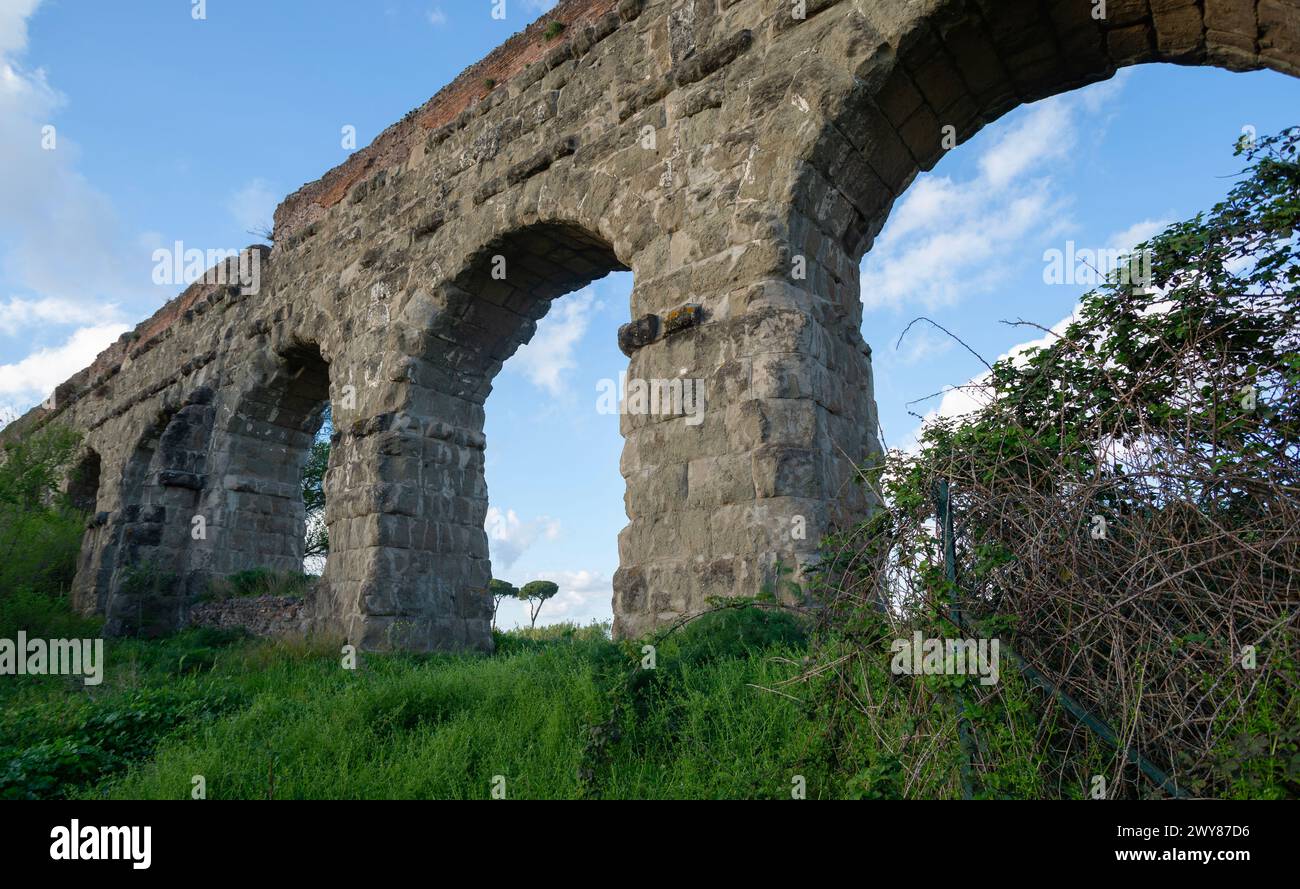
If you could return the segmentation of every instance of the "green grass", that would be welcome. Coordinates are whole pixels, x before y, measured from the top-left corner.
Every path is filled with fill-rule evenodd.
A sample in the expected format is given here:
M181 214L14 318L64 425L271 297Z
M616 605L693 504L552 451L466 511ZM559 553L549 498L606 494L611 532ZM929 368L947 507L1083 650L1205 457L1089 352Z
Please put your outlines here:
M551 627L498 635L498 651L492 656L365 654L357 671L344 669L336 646L319 643L256 640L210 631L188 631L165 640L109 642L105 683L94 688L68 677L23 677L0 686L5 721L0 733L0 797L188 798L196 775L205 777L207 798L488 798L499 775L508 798L789 798L793 776L806 775L810 797L829 793L824 768L815 765L818 729L796 701L754 686L772 686L793 673L805 649L799 628L783 615L741 611L712 616L660 643L655 670L641 670L641 645L612 643L604 628Z
M208 600L248 597L275 596L305 596L314 578L301 572L277 572L262 568L257 568L240 572L212 582L204 598Z

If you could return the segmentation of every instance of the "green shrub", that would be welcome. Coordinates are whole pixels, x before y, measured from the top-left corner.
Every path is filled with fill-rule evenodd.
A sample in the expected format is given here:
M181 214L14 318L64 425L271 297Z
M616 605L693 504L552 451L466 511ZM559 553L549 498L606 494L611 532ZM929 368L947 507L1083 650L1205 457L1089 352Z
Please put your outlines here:
M227 691L199 695L192 686L181 689L149 688L114 696L87 707L78 724L64 734L21 748L11 746L0 749L0 799L40 799L64 797L78 787L127 769L131 763L150 756L160 741L194 719L210 717L240 705L240 697Z
M5 445L4 461L0 463L0 635L10 638L20 629L31 635L62 638L97 634L98 624L72 615L66 596L75 575L78 556L85 529L85 514L73 508L59 488L81 440L78 435L57 425Z
M233 574L223 579L214 581L209 585L208 597L220 599L239 597L283 596L295 596L300 597L306 595L314 578L302 572L279 572L264 568L255 568Z
M770 648L779 647L798 649L805 647L808 641L806 629L800 619L790 612L757 607L727 609L706 614L688 624L674 637L670 637L668 645L676 648L676 655L684 664L701 665L727 658L745 659Z
M85 783L110 771L113 766L113 757L97 746L85 743L70 736L40 743L12 756L0 770L0 799L6 800L55 798L64 795L68 788Z
M77 560L85 530L85 515L62 504L34 509L21 508L11 504L0 504L0 597L22 588L57 596L68 590L75 575Z
M32 638L61 638L65 639L93 637L99 635L102 619L84 617L73 612L65 596L39 592L29 587L18 587L0 596L0 638L14 639L20 629Z

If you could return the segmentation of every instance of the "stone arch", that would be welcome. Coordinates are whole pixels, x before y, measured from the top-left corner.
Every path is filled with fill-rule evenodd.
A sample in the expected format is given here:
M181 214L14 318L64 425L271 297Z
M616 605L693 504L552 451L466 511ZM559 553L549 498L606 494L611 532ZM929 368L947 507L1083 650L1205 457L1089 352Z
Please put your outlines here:
M854 264L869 250L894 204L919 172L930 170L947 151L1018 106L1111 78L1121 67L1154 62L1215 66L1238 72L1266 68L1300 77L1300 5L1293 0L1109 0L1104 18L1094 18L1095 4L1081 0L938 0L926 14L910 18L899 34L887 36L853 4L840 4L841 27L849 25L856 39L846 41L839 57L841 84L827 100L828 112L794 188L797 208L835 238Z
M112 513L98 513L92 521L90 546L85 547L76 585L106 618L105 631L111 635L158 635L181 626L190 603L201 590L201 581L190 568L191 527L206 477L205 473L213 415L211 389L199 388L180 406L163 408L141 434L126 461L119 487L119 508Z
M222 415L219 441L214 449L220 461L201 504L207 526L207 539L196 543L196 568L208 580L255 568L281 573L302 571L306 516L300 480L314 437L321 427L330 395L330 367L316 343L299 340L284 344L277 353L261 352L243 379L242 389Z
M578 290L615 271L631 271L616 256L612 246L580 226L566 221L531 224L497 237L471 253L461 269L441 287L440 302L446 307L435 316L428 332L438 341L454 340L456 348L450 356L435 344L421 358L443 364L447 371L476 382L464 394L473 401L483 404L491 388L491 382L507 359L534 335L536 326L557 298Z
M574 222L553 220L512 229L481 241L445 278L433 276L413 258L408 297L393 316L372 325L375 338L397 345L401 359L386 361L387 372L360 374L357 410L335 409L336 433L327 484L327 510L335 498L348 504L347 514L328 516L332 552L317 606L320 620L365 648L490 648L489 552L484 523L488 506L484 467L484 407L496 374L511 355L530 339L552 301L614 271L628 269L607 242ZM337 358L351 366L365 361L365 349ZM405 273L388 270L382 273L401 279Z
M100 454L92 447L86 447L69 474L66 491L70 504L79 511L89 514L93 517L96 512L100 492L102 461Z

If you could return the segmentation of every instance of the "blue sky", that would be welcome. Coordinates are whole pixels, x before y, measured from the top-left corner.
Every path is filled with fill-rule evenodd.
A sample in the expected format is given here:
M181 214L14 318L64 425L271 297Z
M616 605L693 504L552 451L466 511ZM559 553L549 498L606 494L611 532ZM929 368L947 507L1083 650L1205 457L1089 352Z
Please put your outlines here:
M355 127L360 147L550 5L542 0L508 0L505 20L492 19L489 0L334 2L323 0L207 0L205 20L193 19L190 0L0 0L0 412L23 412L182 287L153 283L153 249L182 241L187 247L235 249L257 240L247 232L268 225L277 200L343 160L342 128ZM944 334L922 323L895 349L902 328L919 314L932 317L990 360L1038 337L1038 331L999 323L1022 318L1049 327L1067 317L1087 286L1044 283L1044 251L1125 246L1222 198L1241 166L1230 149L1246 127L1265 134L1299 122L1300 82L1278 75L1145 65L1103 84L1017 109L953 152L905 194L863 267L864 337L873 346L881 424L888 445L907 448L925 414L962 410L961 394L908 403L976 377L983 366ZM531 342L505 366L487 406L489 535L497 575L519 584L538 577L559 581L562 594L544 609L541 621L608 619L618 531L624 524L617 417L596 413L597 384L625 369L614 332L627 319L631 275L621 273L558 301ZM508 603L501 616L508 627L527 615Z

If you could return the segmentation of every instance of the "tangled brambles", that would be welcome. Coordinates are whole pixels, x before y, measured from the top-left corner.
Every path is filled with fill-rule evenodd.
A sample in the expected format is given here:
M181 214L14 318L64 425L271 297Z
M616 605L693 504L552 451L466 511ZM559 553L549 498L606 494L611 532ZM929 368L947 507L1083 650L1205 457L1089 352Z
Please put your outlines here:
M888 506L871 521L830 541L819 592L829 605L823 615L822 663L811 672L833 681L827 686L830 723L841 757L875 747L898 759L888 773L899 795L957 794L956 775L969 757L968 785L978 794L1091 795L1300 796L1300 127L1249 149L1250 175L1208 214L1171 228L1145 246L1154 256L1154 290L1115 282L1087 296L1064 330L1048 331L1045 345L992 365L970 392L979 406L963 418L932 421L913 455L895 452L868 473ZM1031 668L989 689L966 677L883 677L890 640L910 635L912 627L952 636L999 636ZM934 491L946 483L954 522L954 556L950 567L936 533ZM861 764L864 785L880 786L880 750ZM1037 679L1051 694L1031 694L1019 679Z

